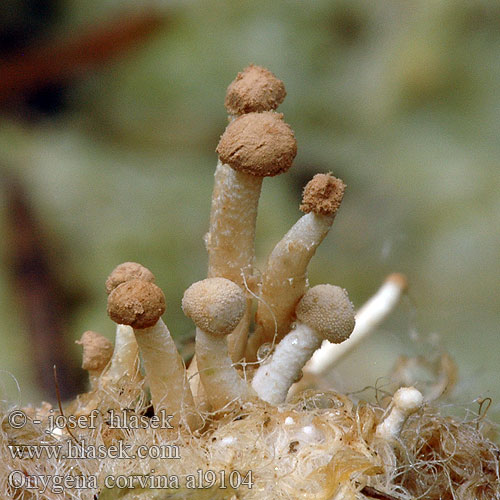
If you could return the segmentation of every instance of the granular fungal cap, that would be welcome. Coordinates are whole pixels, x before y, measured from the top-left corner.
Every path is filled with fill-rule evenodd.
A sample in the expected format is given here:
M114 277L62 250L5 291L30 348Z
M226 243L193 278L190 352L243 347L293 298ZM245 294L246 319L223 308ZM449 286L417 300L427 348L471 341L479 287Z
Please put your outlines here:
M283 115L269 111L259 113L250 113L242 115L230 123L221 137L217 150L221 161L236 170L260 177L273 176L286 171L290 168L297 152L297 146L293 131L283 120Z
M262 67L254 65L250 65L237 75L235 79L228 87L225 100L225 106L228 112L233 115L239 115L252 112L258 112L274 110L279 106L286 96L286 92L283 82L268 70Z
M113 353L113 344L108 339L96 332L90 330L83 333L81 339L75 342L78 344L83 346L82 367L84 370L91 371L102 371L110 360Z
M335 177L329 173L325 174L319 173L314 176L307 184L304 188L302 202L299 209L306 213L313 212L317 214L326 215L331 215L335 214L341 204L346 186L342 180Z
M106 290L109 295L115 287L127 281L134 279L138 279L154 283L155 277L150 270L138 263L134 262L124 262L116 267L109 275L106 281Z
M245 296L240 287L228 279L222 278L209 278L197 282L191 285L184 294L182 301L182 308L185 314L192 319L196 326L204 332L217 337L222 337L231 333L236 327L242 318L246 308L246 301Z
M340 343L347 339L353 331L355 324L355 316L353 306L349 299L346 291L340 287L327 284L322 284L314 287L307 291L297 306L296 313L297 319L311 328L319 334L325 339L333 343Z
M112 291L108 297L108 314L112 320L119 324L129 325L136 329L144 329L155 325L161 316L165 311L165 298L161 289L153 283L137 279L133 279L118 286Z

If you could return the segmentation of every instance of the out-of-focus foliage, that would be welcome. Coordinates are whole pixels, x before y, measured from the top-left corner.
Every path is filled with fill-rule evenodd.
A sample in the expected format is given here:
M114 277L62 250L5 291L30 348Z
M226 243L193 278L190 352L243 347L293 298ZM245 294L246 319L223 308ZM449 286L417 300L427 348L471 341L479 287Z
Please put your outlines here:
M207 229L215 146L227 120L223 104L226 85L251 61L269 68L284 81L289 95L280 109L296 132L299 150L295 166L286 176L265 180L258 229L259 261L262 267L270 248L299 216L300 189L316 171L331 171L345 181L349 188L333 229L311 265L310 282L331 282L347 288L356 306L366 300L390 271L401 271L409 276L411 297L366 348L344 361L335 376L347 390L358 390L386 375L398 354L432 353L446 348L458 361L461 378L455 401L468 404L477 396L494 396L492 411L500 412L498 380L500 352L498 345L500 250L500 143L500 5L496 0L338 1L318 0L314 2L215 1L156 4L168 19L165 29L146 44L103 69L85 76L71 92L71 105L65 114L29 126L6 114L0 122L1 161L24 178L43 226L63 242L64 254L55 257L68 285L86 296L67 334L76 337L89 328L113 337L113 326L106 316L103 282L109 271L123 260L136 260L153 269L167 297L166 320L177 339L190 334L192 327L179 310L182 293L192 281L204 277L206 261L202 238ZM29 399L30 376L20 359L28 359L22 341L22 325L14 314L3 271L0 275L3 319L0 334L13 350L1 352L0 363L23 383L23 399ZM65 32L113 16L117 2L62 2Z

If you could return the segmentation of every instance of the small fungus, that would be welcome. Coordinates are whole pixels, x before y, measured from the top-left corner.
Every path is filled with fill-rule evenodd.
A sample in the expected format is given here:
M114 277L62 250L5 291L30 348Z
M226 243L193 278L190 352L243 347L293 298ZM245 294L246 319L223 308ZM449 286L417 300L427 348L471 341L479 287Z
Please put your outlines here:
M146 374L149 384L152 402L156 413L163 410L169 415L174 415L172 422L177 423L185 418L190 428L195 428L200 424L194 408L193 398L187 382L184 365L168 329L161 316L165 311L165 298L161 289L153 283L136 279L125 282L115 288L108 297L108 313L111 319L119 324L130 325L133 329L142 357Z
M210 403L214 409L222 408L232 401L249 398L251 392L246 381L241 378L237 371L232 365L228 352L225 337L231 333L238 324L245 313L246 303L245 295L238 285L224 278L209 278L195 283L188 288L184 294L182 302L182 308L185 314L192 319L196 326L196 358L201 380Z
M285 172L290 168L297 151L296 141L292 130L283 120L283 115L270 111L259 113L250 113L242 115L230 123L221 137L217 150L219 154L219 162L216 170L210 218L210 229L206 236L206 244L209 258L208 269L208 277L224 277L243 287L253 278L255 262L255 250L254 246L257 211L263 178ZM240 327L229 338L229 351L233 361L239 361L244 355L250 322L250 300L247 300L247 312Z
M391 404L392 408L388 416L377 426L376 435L383 440L388 441L395 439L400 435L403 426L409 416L417 411L422 407L423 401L423 397L420 391L413 387L402 387L397 390L393 396Z
M317 285L309 290L300 301L296 310L297 320L294 328L277 346L270 360L259 367L252 381L252 386L260 398L272 404L279 404L285 401L289 389L299 376L303 367L323 341L327 340L334 343L340 343L348 338L354 327L354 309L344 289L331 285Z
M263 275L259 303L256 316L257 329L250 339L246 354L248 361L255 361L258 348L263 344L274 341L278 343L289 330L294 317L295 307L307 288L307 267L316 250L328 233L344 195L345 185L342 180L336 178L329 174L317 174L305 187L301 208L308 213L302 216L275 247L268 259Z

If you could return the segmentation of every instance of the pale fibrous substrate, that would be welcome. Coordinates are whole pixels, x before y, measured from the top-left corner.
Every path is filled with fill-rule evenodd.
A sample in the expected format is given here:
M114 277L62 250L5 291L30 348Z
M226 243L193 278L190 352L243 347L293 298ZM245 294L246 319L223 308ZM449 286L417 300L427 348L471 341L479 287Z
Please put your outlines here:
M436 402L417 387L398 387L393 396L386 394L375 404L355 400L334 390L318 390L314 385L343 354L358 345L392 311L408 284L402 274L391 275L378 293L356 313L346 290L333 284L309 285L306 268L329 231L340 208L346 185L331 173L317 173L305 187L300 207L304 214L277 243L261 273L256 270L254 243L258 204L263 179L283 174L292 167L297 148L293 130L276 110L286 96L284 84L268 70L251 64L229 85L226 98L229 123L219 142L209 228L205 241L208 254L208 275L185 290L182 307L196 331L195 355L187 369L168 329L168 305L152 271L132 261L119 265L107 278L108 314L117 326L114 346L96 332L86 331L79 342L83 348L83 367L89 372L90 390L60 409L47 403L23 408L12 406L2 409L0 483L2 498L16 500L70 498L89 500L195 498L220 499L309 499L342 500L367 499L404 500L417 498L475 500L500 498L499 447L486 437L487 423L480 417L464 422L439 414Z

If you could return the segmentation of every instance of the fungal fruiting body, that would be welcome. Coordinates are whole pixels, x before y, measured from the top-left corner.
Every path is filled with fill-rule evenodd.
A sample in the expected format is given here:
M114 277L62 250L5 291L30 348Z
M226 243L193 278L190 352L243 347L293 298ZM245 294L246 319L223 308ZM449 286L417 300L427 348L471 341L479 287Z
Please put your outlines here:
M393 395L391 404L392 408L387 417L377 426L376 432L376 436L387 441L398 438L402 428L409 416L421 408L423 401L422 393L413 387L402 387Z
M139 364L139 351L133 328L129 325L117 324L116 328L114 349L109 368L103 376L110 383L118 383L122 377L126 377L133 381L137 381L140 379ZM118 286L123 283L135 279L139 279L153 283L155 280L153 273L148 269L140 264L135 262L126 262L119 265L111 272L106 281L105 286L108 295Z
M326 283L309 288L306 267L332 226L344 194L345 184L329 173L315 175L305 188L300 209L305 213L272 250L260 279L256 271L254 243L257 208L263 177L273 177L290 169L297 150L293 132L276 109L285 97L284 85L266 69L251 65L229 86L225 103L231 120L219 142L209 230L205 240L208 253L208 277L191 285L183 294L182 310L196 325L195 357L187 371L162 316L166 310L165 298L150 270L130 261L115 268L106 282L109 317L117 324L115 346L94 331L82 335L84 367L89 372L92 389L66 406L65 413L99 420L95 426L79 429L76 437L67 425L45 432L54 410L47 402L39 408L23 408L31 420L20 430L3 417L0 435L0 490L8 500L56 498L57 491L45 492L32 486L37 477L93 477L96 483L66 492L64 497L86 500L153 500L172 498L234 498L268 500L311 498L352 500L371 499L485 500L500 498L500 448L481 434L482 418L463 423L440 415L428 404L424 405L422 393L415 387L399 387L387 404L357 403L336 391L294 390L303 371L320 377L340 356L355 346L394 308L407 284L400 275L393 275L375 296L356 314L344 288ZM178 450L172 460L152 454L116 459L111 453L92 459L50 456L40 461L14 457L9 451L12 443L53 444L68 447L76 442L83 450L83 443L103 447L107 452L119 446L156 451L165 446ZM110 412L121 409L146 426L113 427ZM172 427L163 432L152 425L161 413L168 414ZM157 484L156 477L177 479L175 492ZM200 473L211 484L186 482ZM124 478L120 485L107 482L109 478ZM318 361L309 362L317 350Z
M83 349L82 358L82 368L88 371L91 381L99 377L110 360L113 352L113 344L106 338L94 331L86 331L76 343L82 345Z
M301 208L305 213L274 248L269 257L262 279L260 298L256 315L257 329L250 339L246 352L248 360L255 360L257 351L260 345L270 342L279 342L288 331L294 316L295 307L307 288L307 267L316 250L328 233L344 195L345 185L342 180L336 178L329 174L318 174L305 186Z
M253 281L255 259L254 242L258 203L260 196L263 178L286 172L291 166L297 150L295 138L292 130L283 120L283 116L274 112L286 95L283 83L267 70L251 64L230 84L226 96L226 108L232 120L223 134L217 147L219 158L214 179L209 231L205 238L208 255L208 277L225 277L245 288ZM228 339L229 351L233 362L243 359L250 324L251 300L247 301L247 311L238 327Z
M254 245L257 210L263 178L267 176L274 176L287 171L291 166L296 153L296 143L292 130L283 120L282 115L269 111L259 113L254 112L242 115L230 123L221 138L217 148L221 164L217 167L211 214L211 227L206 239L209 258L208 277L225 277L242 286L253 278L255 256ZM232 359L236 361L243 358L250 317L247 315L239 331L234 333L230 351Z
M253 387L262 399L272 404L278 404L284 402L289 389L299 376L303 367L324 340L339 344L348 338L354 327L354 310L345 291L339 287L328 285L317 285L306 292L297 307L296 312L297 319L293 330L285 336L275 349L270 361L262 364L256 372L252 382Z
M246 306L246 299L241 289L234 283L224 278L208 278L192 285L186 290L182 302L182 307L185 314L192 319L196 326L196 347L195 351L200 378L210 403L214 409L220 409L233 401L237 402L248 398L251 392L246 381L242 379L232 364L225 341L225 337L234 331L244 314Z
M118 324L130 325L133 329L143 359L144 367L150 390L152 403L156 412L162 411L174 416L173 422L178 423L184 419L189 427L195 428L199 422L195 412L193 398L187 380L184 365L168 329L161 317L165 310L165 298L161 289L151 282L138 279L133 279L124 282L114 288L108 297L108 315Z

